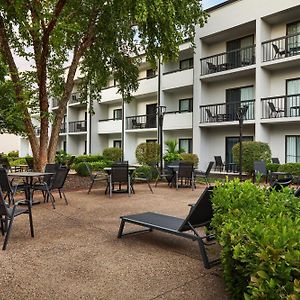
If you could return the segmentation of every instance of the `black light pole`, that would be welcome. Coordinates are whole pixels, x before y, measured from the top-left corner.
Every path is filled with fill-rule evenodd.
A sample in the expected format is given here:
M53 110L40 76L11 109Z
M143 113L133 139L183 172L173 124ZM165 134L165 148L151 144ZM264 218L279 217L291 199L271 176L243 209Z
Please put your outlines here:
M237 114L237 118L239 121L239 158L239 177L241 181L242 179L242 148L243 128L243 124L244 118L246 114L248 109L248 105L244 105L246 106L240 107L238 109Z
M159 105L155 108L157 109L158 127L158 134L160 149L160 170L162 174L163 166L163 123L164 115L166 110L166 106Z

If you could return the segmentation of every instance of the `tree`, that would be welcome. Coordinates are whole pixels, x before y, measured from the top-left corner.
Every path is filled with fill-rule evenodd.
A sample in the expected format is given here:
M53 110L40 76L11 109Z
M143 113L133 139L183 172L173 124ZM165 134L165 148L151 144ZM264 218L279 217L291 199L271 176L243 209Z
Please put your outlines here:
M122 0L46 0L3 0L0 4L0 51L4 62L7 66L13 86L15 102L21 109L25 131L31 146L37 169L42 169L46 162L54 160L61 123L74 85L75 74L80 68L82 97L84 100L88 92L91 97L99 97L101 89L106 86L109 76L113 74L114 78L118 81L120 93L125 101L131 101L131 92L137 89L138 66L140 53L145 53L149 61L153 63L159 56L166 60L175 59L178 52L178 47L186 37L193 38L196 24L202 26L206 20L206 15L202 10L201 1L195 0ZM14 54L31 61L33 69L26 72L19 72ZM32 110L38 112L40 125L40 139L36 137L31 117ZM59 108L55 114L51 115L48 108L51 96L59 101ZM50 122L53 122L50 137L48 131ZM64 68L69 61L69 68Z

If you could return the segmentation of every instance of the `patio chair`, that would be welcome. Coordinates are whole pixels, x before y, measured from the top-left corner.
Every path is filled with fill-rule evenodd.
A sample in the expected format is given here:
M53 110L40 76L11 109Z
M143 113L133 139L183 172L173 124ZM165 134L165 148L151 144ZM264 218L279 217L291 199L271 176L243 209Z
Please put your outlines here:
M220 172L224 170L225 165L222 160L222 157L220 156L214 156L215 161L215 165L214 170L216 171L219 167Z
M270 187L275 190L277 191L281 191L284 187L288 187L292 182L293 181L293 177L291 175L286 178L284 178L278 179L273 182Z
M200 177L198 178L202 178L207 182L205 183L209 186L208 178L212 168L214 164L214 162L212 161L210 161L205 172L203 171L197 171L197 169L194 173L196 178Z
M10 234L12 227L13 222L15 217L19 216L23 214L28 214L29 216L29 220L31 235L31 237L34 237L34 231L32 218L31 207L29 201L25 201L26 205L27 203L27 208L19 208L18 205L20 202L15 203L13 207L9 208L8 204L5 201L1 189L0 191L0 223L2 236L4 236L4 241L3 245L2 250L6 250L7 245Z
M28 171L33 171L34 169L34 159L31 157L26 157L25 159L28 167Z
M11 166L9 161L7 157L2 157L4 156L0 157L0 165L8 171L15 172L19 172L21 170L20 166Z
M89 176L91 180L91 182L90 186L88 190L88 194L89 194L93 186L96 181L98 182L102 181L106 181L107 183L107 176L103 177L103 173L97 172L93 174L92 169L91 171L90 165L86 162L84 162L85 165L88 172Z
M271 159L273 164L280 164L280 162L278 158L276 157L274 157Z
M131 180L128 168L128 164L122 164L118 163L120 164L114 164L111 169L110 173L108 177L108 188L109 196L112 197L112 193L114 189L114 185L117 184L119 185L119 191L124 191L120 188L122 184L126 184L126 188L125 192L127 192L129 197L132 189L131 184Z
M142 129L140 128L145 128L145 124L143 123L137 122L137 120L136 119L132 119L132 129L136 129L137 128Z
M4 192L4 200L8 199L9 206L10 205L15 203L14 198L15 195L17 191L25 191L27 187L25 184L13 184L13 181L10 181L7 174L7 170L4 168L0 168L0 187L3 194Z
M194 190L195 186L194 170L193 163L189 162L181 161L179 163L179 167L175 174L175 179L176 189L178 190L179 185L179 181L181 182L180 186L187 186L192 187L192 190Z
M265 161L261 160L257 161L254 161L253 171L254 169L253 176L253 182L255 182L258 175L266 177L265 178L265 182L267 183L268 181L269 173L266 168L266 164Z
M270 110L271 111L269 116L270 118L275 117L275 118L279 116L279 118L281 114L285 112L284 110L277 107L276 108L273 102L268 102L268 103Z
M214 64L210 62L207 62L208 71L209 75L210 73L214 73L218 71L218 67Z
M133 193L135 193L134 187L134 183L139 182L143 182L147 183L148 186L152 194L153 194L153 191L150 182L151 174L151 170L146 171L136 170L133 173L131 180L131 188Z
M274 60L277 56L277 58L284 56L288 56L286 55L290 54L290 51L286 50L288 49L280 50L279 48L276 44L272 44L272 46L274 50L275 54L273 58Z
M211 109L206 108L205 110L207 114L208 118L208 121L211 122L217 122L217 116L212 114L213 113L209 110Z
M157 187L157 184L159 180L163 180L163 179L167 180L169 186L171 186L174 176L174 174L170 168L166 168L162 170L162 173L157 165L154 165L154 169L155 168L157 173L157 177L155 181L155 187Z
M187 217L184 219L152 212L148 212L132 215L122 216L120 217L121 221L118 233L118 238L132 234L146 232L151 232L152 230L156 230L171 234L192 240L193 241L197 241L200 249L200 253L202 257L205 268L210 268L219 263L219 259L213 260L209 260L206 250L205 245L212 245L213 243L204 242L204 239L207 239L213 235L207 235L201 236L196 230L197 228L209 226L213 215L212 203L210 199L212 194L213 187L211 186L205 189L194 206L190 210ZM148 229L124 233L123 232L126 222L147 228Z

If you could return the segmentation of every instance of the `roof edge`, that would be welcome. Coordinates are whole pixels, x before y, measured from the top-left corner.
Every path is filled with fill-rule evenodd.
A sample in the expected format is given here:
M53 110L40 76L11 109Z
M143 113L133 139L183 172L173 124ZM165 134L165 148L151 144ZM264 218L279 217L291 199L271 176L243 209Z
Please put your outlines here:
M224 2L211 7L205 10L207 13L208 11L208 13L218 9L224 6L226 6L240 0L228 0Z

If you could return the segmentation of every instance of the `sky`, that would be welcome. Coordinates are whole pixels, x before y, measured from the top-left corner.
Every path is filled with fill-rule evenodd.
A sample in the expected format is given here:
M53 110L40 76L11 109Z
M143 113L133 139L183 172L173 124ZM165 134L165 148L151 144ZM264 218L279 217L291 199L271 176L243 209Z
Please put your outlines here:
M225 2L225 0L202 0L203 8L206 9L211 7L220 3Z

